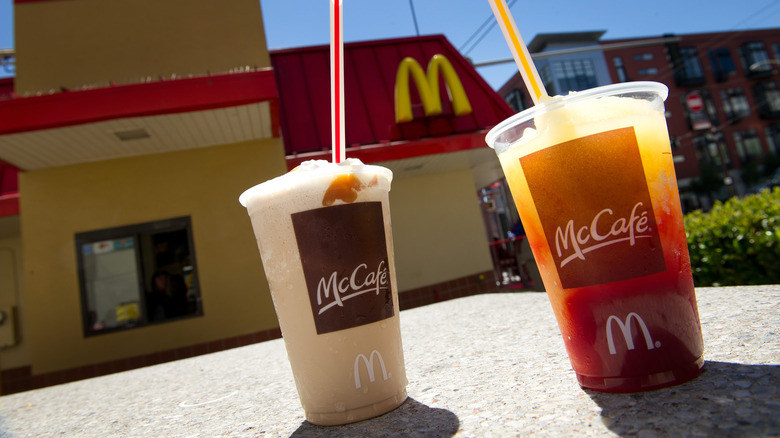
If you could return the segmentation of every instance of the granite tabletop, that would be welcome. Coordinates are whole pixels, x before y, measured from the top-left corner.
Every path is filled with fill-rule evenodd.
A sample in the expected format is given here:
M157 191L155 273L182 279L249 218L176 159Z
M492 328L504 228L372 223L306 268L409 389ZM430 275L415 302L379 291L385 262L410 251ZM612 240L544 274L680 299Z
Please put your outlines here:
M636 394L609 394L580 389L571 368L546 295L536 292L483 294L439 303L400 312L408 379L408 400L394 411L377 418L344 426L322 427L304 421L282 339L96 378L0 397L0 436L23 437L73 436L78 437L111 437L200 436L209 437L300 436L432 436L498 437L509 436L636 436L645 438L668 436L780 436L780 285L698 289L697 295L705 345L705 372L693 381L671 388Z

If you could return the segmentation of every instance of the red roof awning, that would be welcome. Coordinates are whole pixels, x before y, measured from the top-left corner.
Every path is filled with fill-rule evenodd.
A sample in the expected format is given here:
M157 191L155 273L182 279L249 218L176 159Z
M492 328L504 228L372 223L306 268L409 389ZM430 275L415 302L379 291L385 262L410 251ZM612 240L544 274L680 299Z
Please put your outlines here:
M350 43L344 45L345 107L345 136L350 156L368 158L372 161L383 161L413 156L425 150L430 152L486 146L483 140L473 142L472 135L490 128L515 113L476 71L474 67L453 47L443 35L428 36ZM331 150L329 45L272 51L271 58L275 73L280 102L280 125L288 159L288 168L305 159L300 156L327 158L327 151ZM443 110L441 115L425 117L415 87L410 87L414 118L411 122L396 123L394 110L396 73L403 58L413 57L424 69L434 54L443 54L452 65L464 88L473 110L470 114L455 116L445 88L444 80L440 81Z
M120 118L167 114L227 107L272 100L277 97L273 73L270 69L256 71L178 79L63 92L31 97L19 97L0 102L0 135L25 132L76 125Z
M144 133L154 141L153 151L163 152L169 149L208 146L213 130L226 129L219 123L227 118L231 120L231 132L240 132L241 138L255 138L278 137L277 93L273 70L268 69L211 75L61 92L24 98L13 93L13 77L0 81L0 179L0 216L19 214L18 171L46 166L29 164L38 162L45 156L47 166L94 160L96 151L107 146L106 142L120 142L113 132L101 132L100 124L117 120ZM190 136L185 138L177 127L162 124L151 135L144 130L151 119L176 114L180 123L199 123L206 139L198 138L199 143ZM83 138L77 151L66 140ZM99 159L116 158L108 152ZM95 129L108 138L95 137ZM69 130L67 135L62 135L63 130Z

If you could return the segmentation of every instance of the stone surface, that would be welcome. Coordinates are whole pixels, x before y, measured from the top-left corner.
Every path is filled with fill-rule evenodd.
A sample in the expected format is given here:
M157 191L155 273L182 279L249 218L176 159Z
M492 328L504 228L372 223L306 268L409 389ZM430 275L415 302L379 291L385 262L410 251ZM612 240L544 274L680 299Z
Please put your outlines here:
M294 436L524 436L537 433L546 436L636 436L645 438L672 436L779 436L780 428L780 285L728 288L701 288L697 292L705 344L706 371L697 379L675 387L637 394L607 394L580 389L570 366L548 300L543 293L495 293L458 299L400 312L410 397L401 407L381 417L345 426L319 427L304 421L282 339L189 359L13 395L0 397L0 435L19 437L73 436L90 437L206 436L211 437Z

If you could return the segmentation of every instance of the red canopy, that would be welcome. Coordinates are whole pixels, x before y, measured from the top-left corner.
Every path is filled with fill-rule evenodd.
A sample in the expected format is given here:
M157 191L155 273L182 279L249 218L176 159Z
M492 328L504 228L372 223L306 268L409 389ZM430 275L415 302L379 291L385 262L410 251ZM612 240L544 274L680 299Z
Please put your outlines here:
M381 152L372 147L371 162L416 155L407 143L412 142L425 144L436 138L438 147L430 150L430 153L486 146L483 140L474 141L474 135L490 128L514 113L511 109L443 35L426 36L350 43L344 45L345 108L345 135L348 148L360 148L381 145ZM280 125L290 168L304 159L296 157L300 154L320 153L324 156L331 150L329 45L271 51L271 58L275 73L280 105ZM410 86L414 117L411 122L396 124L394 109L396 73L403 58L413 57L424 69L434 54L444 55L452 65L463 86L473 110L470 114L455 116L445 88L445 81L440 80L443 111L440 115L425 117L415 86ZM391 150L396 146L402 146L409 151ZM452 139L452 144L442 144L442 140Z

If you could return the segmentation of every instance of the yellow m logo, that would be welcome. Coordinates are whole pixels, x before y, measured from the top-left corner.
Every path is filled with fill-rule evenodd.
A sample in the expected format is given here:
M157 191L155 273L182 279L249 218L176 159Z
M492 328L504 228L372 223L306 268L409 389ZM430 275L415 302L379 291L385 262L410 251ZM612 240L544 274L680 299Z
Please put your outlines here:
M442 110L439 82L439 70L442 73L453 108L454 115L462 115L471 113L472 109L461 82L450 62L442 54L436 54L430 60L427 67L427 76L418 62L410 57L404 58L398 67L395 89L395 104L396 124L413 120L409 84L409 75L413 79L422 103L425 115L430 116L441 114Z

